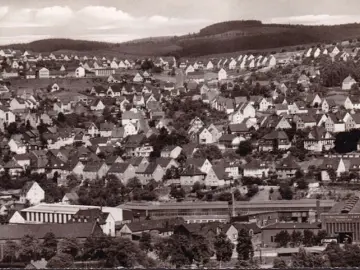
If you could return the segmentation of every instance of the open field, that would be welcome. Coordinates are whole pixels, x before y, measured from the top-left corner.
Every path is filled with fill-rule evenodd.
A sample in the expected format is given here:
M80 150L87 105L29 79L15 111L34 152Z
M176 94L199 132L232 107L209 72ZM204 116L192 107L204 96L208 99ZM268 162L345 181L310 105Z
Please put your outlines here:
M11 83L10 88L16 91L20 91L23 89L46 90L48 86L57 83L59 87L64 89L77 92L84 91L87 89L91 89L98 81L99 83L99 78L96 79L96 83L92 78L51 78L47 79L21 79L11 80L10 83Z

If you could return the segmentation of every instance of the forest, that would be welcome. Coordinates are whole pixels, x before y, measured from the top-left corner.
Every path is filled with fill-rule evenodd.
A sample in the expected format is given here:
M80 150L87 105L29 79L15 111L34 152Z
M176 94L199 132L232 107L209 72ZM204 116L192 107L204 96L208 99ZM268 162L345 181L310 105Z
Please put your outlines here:
M150 42L146 39L133 43L129 42L123 43L108 43L91 41L64 39L50 39L40 40L24 44L13 44L5 46L1 46L0 48L6 48L10 47L14 49L28 50L35 52L54 52L60 50L82 51L83 52L97 50L100 54L102 50L135 55L141 55L145 52L150 55L167 55L185 57L227 53L250 50L263 50L308 44L337 42L350 39L352 40L360 37L360 29L359 24L349 24L329 26L315 26L272 24L264 24L260 21L240 21L242 20L217 23L206 27L202 29L197 33L182 36L165 38ZM239 35L220 35L230 32L235 32L239 31L243 34Z

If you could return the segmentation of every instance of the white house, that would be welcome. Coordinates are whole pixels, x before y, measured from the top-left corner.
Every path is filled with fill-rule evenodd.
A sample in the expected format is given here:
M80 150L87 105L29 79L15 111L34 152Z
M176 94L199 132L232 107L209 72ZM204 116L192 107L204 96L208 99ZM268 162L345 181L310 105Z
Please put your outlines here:
M218 72L218 79L219 81L224 80L228 79L227 78L227 71L226 73L225 69L221 68Z
M357 83L356 80L351 77L351 75L350 75L344 79L342 83L342 90L350 90L354 84L355 85Z
M30 181L25 184L21 192L20 198L20 202L22 203L26 203L28 201L31 205L35 205L38 204L45 199L45 192L36 181Z
M80 66L81 67L77 67L75 70L75 77L79 78L81 77L85 77L85 70L84 68Z

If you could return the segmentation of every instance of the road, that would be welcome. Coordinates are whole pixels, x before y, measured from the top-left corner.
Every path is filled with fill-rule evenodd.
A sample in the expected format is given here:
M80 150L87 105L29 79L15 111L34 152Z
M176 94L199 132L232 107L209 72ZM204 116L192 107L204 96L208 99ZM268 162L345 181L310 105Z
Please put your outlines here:
M269 192L272 187L274 191L275 190L276 190L280 187L274 186L259 186L259 192L250 199L251 202L260 202L269 201Z

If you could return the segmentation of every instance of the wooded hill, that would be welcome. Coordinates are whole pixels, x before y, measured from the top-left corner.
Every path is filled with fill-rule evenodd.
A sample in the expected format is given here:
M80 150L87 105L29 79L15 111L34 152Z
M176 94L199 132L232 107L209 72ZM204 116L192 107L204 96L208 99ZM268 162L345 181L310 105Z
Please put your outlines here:
M251 50L262 50L309 44L325 43L330 43L348 40L360 39L360 25L359 23L330 26L315 26L295 25L273 24L264 24L260 21L230 21L213 24L202 29L197 33L180 36L176 36L156 38L151 38L123 43L110 43L91 41L64 39L50 39L40 40L25 44L14 44L1 47L33 51L36 52L52 52L60 50L70 50L83 52L96 50L99 54L102 50L118 52L122 54L137 55L170 55L182 57L201 56Z

